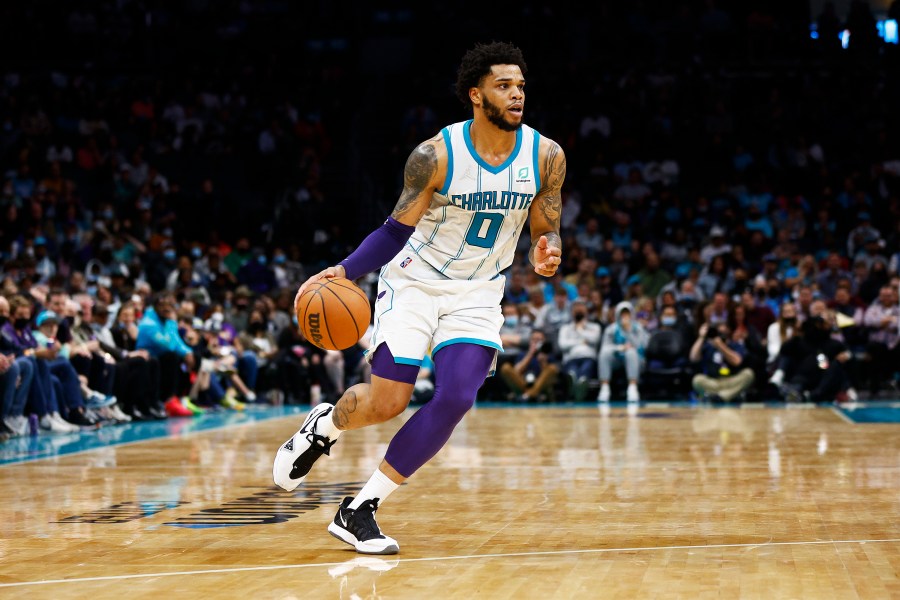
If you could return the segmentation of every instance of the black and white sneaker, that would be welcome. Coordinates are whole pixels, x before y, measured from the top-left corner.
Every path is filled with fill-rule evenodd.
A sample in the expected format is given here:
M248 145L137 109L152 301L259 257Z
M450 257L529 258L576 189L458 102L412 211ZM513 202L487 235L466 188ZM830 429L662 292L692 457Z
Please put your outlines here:
M314 407L308 415L301 428L286 442L281 446L276 454L273 467L273 477L275 484L287 491L293 491L305 478L318 458L323 454L330 455L330 449L336 441L317 433L316 427L320 419L325 418L330 419L334 405L326 403L321 403Z
M378 498L366 501L357 509L350 509L349 505L353 501L353 497L345 497L333 521L328 527L328 531L335 537L355 547L358 552L364 554L395 554L399 552L399 545L395 540L383 534L375 521L374 514L378 507Z

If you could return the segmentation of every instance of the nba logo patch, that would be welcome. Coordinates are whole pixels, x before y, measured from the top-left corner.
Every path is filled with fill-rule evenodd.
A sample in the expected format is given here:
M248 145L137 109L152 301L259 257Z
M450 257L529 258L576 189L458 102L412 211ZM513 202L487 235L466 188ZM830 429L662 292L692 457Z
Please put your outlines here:
M400 264L401 269L402 268L406 268L412 261L411 257L406 257Z

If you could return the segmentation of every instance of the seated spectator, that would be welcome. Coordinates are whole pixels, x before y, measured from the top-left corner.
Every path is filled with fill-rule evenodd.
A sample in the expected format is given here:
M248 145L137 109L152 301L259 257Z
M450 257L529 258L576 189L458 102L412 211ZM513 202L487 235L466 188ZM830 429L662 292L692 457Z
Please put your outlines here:
M69 433L79 431L79 427L63 419L59 411L59 405L47 359L55 357L62 345L57 342L49 348L40 348L31 330L32 303L22 295L15 295L9 300L11 319L3 328L2 335L5 347L10 350L18 357L24 357L31 361L33 377L25 413L37 415L40 430L55 433Z
M81 431L81 427L90 428L100 427L100 419L85 408L82 382L74 368L67 360L68 355L67 348L56 339L58 325L61 320L54 312L44 309L34 320L36 328L31 333L36 345L34 355L41 362L46 362L50 376L49 381L53 393L57 401L56 404L61 420L70 425L69 432ZM51 431L57 431L51 422L48 428L41 422L41 426ZM46 421L60 420L53 414Z
M307 403L313 406L321 402L322 383L328 378L322 363L324 351L315 346L304 337L299 327L293 326L282 329L277 340L279 351L274 360L278 366L279 381L277 387L285 393L284 404L302 404Z
M600 386L598 401L609 402L611 395L610 381L614 370L624 367L628 381L626 399L630 402L638 402L640 398L638 383L643 366L644 356L647 340L647 332L632 316L632 305L624 300L615 307L615 320L603 332L598 359Z
M573 388L574 399L579 402L584 400L588 390L589 382L597 373L597 358L601 334L601 327L598 323L589 321L587 305L584 301L577 300L572 303L572 320L562 326L559 332L558 346L562 354L562 370L570 378Z
M510 390L518 395L518 400L525 402L538 399L542 397L550 401L555 400L554 389L559 371L558 365L553 362L554 349L552 344L547 341L545 333L540 329L535 328L532 332L528 349L520 355L515 363L506 363L501 367L500 374Z
M778 388L787 401L792 402L806 401L817 402L832 402L851 387L844 364L852 357L846 345L832 337L832 329L827 319L818 314L806 320L801 326L802 333L785 342L780 351L777 364L780 375L778 379L785 382Z
M701 325L697 337L689 353L690 361L696 365L699 371L692 379L692 387L697 394L714 402L722 401L730 402L748 390L754 384L754 371L743 364L747 350L744 344L734 339L727 322L715 325L707 322Z
M8 336L12 333L13 327L10 322L10 305L6 297L0 295L0 391L2 403L2 421L6 431L11 436L25 436L29 431L28 419L24 416L29 394L31 390L34 373L33 359L23 355L11 341Z
M656 308L653 299L648 296L644 296L635 303L635 309L634 320L641 325L648 334L656 330L659 325Z
M767 330L766 340L767 344L767 364L773 373L780 350L784 343L800 332L799 331L796 305L792 302L786 302L782 304L778 319L769 326ZM780 385L782 381L772 378L771 382L776 385Z
M136 353L147 358L150 386L142 397L144 401L129 407L131 417L136 420L164 420L168 417L160 395L160 363L158 358L150 354L148 350L136 348L139 329L137 316L138 312L138 306L135 300L129 300L121 305L110 330L116 347L129 352L129 355Z
M538 312L534 322L534 328L542 330L547 337L548 342L555 352L560 351L557 347L559 332L563 324L568 323L571 319L571 309L569 296L566 288L562 286L556 286L552 302L545 304Z
M115 357L103 349L91 327L92 311L94 302L91 297L85 294L80 294L74 299L70 300L66 318L71 319L70 328L73 347L77 346L85 350L83 355L72 355L69 360L89 389L86 401L88 406L96 409L99 414L106 419L118 422L126 422L131 420L129 416L123 413L119 405L119 400L114 394L117 375L117 363Z
M236 341L236 347L240 353L240 358L243 362L239 373L242 377L243 381L249 389L247 393L242 392L245 400L251 402L256 400L255 390L265 391L272 388L273 382L277 380L277 375L274 371L278 366L272 361L278 352L277 339L269 329L268 322L262 311L255 309L250 312L247 330L239 335ZM332 381L337 380L341 386L340 393L343 393L344 376L343 363L343 355L339 352L335 353L340 356L342 360L332 359L333 366L329 366L326 360L326 369L331 368ZM258 385L258 373L263 373L263 381Z
M207 326L200 324L186 341L190 344L193 355L199 359L200 364L186 400L181 401L183 405L194 414L202 414L207 408L218 405L228 409L240 411L245 410L245 403L237 399L237 395L239 391L246 396L247 387L240 379L236 371L236 355L220 347L219 330L216 325Z
M527 303L529 299L528 289L525 284L525 275L522 267L513 267L510 277L506 285L504 293L504 304L508 304L517 305Z
M515 361L521 352L527 349L532 329L532 322L531 315L524 306L505 303L501 306L504 317L504 323L501 327L500 334L503 350L498 358L500 362Z
M776 316L769 306L760 300L760 294L755 294L752 289L746 288L741 295L741 304L745 313L745 317L748 324L754 331L757 337L761 339L766 338L770 325L776 321Z
M894 382L900 369L900 329L898 329L898 319L900 319L900 308L897 301L897 289L888 284L881 288L877 299L868 306L864 313L863 321L870 331L868 339L867 351L871 359L869 380L870 394L874 397L878 395L882 386L887 382Z
M159 400L163 402L169 416L193 416L191 412L183 407L180 398L188 388L182 378L182 363L190 370L195 369L195 358L190 348L181 336L175 319L176 307L174 296L166 292L161 292L154 297L151 306L147 307L138 326L138 332L135 348L145 350L152 356L158 359L160 366L160 383Z

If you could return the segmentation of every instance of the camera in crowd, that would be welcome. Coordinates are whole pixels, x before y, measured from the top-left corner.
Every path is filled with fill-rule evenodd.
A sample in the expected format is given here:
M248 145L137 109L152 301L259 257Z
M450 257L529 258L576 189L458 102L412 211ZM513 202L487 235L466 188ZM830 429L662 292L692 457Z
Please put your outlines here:
M711 342L717 339L723 338L719 328L715 326L710 326L708 329L705 337L707 341Z

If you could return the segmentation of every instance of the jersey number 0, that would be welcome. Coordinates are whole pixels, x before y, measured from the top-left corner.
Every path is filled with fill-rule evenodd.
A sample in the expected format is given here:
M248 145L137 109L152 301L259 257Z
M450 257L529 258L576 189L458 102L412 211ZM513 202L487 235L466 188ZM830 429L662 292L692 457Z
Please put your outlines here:
M468 245L484 248L489 248L493 247L501 227L504 215L492 212L476 212L473 217L472 222L467 232L465 240Z

